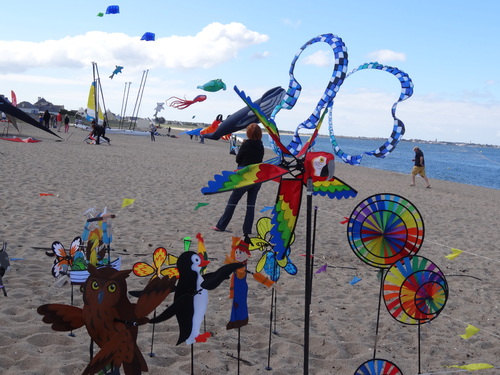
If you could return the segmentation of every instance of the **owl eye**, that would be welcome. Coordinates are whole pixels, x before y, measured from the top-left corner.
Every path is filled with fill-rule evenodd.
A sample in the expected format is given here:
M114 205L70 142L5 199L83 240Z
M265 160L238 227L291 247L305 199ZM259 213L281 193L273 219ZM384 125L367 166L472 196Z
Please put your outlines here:
M97 290L99 287L99 285L97 281L92 281L91 286L91 287L93 290Z
M117 285L114 283L110 284L108 287L108 291L112 293L116 291L117 289Z

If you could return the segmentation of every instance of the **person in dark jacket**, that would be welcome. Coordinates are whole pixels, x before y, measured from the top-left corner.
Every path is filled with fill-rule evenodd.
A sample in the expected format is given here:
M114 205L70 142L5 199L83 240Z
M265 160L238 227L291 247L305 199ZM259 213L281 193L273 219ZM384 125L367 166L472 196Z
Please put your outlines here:
M215 226L210 229L217 231L225 231L227 226L232 218L236 207L239 201L246 192L247 196L247 204L245 217L243 225L243 233L245 237L252 233L253 224L255 212L255 205L261 185L261 183L233 190L227 204L224 212ZM246 130L247 138L242 144L236 156L236 161L238 168L242 168L252 164L262 163L264 155L264 147L262 141L262 129L255 123L251 123Z

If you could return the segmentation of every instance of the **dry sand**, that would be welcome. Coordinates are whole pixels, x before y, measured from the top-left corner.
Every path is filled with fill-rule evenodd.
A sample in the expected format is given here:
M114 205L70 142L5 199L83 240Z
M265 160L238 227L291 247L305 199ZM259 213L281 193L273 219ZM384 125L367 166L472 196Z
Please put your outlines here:
M229 227L230 233L218 233L210 230L224 209L228 194L204 196L199 191L216 173L236 167L227 142L207 140L203 145L184 135L178 138L160 137L152 143L147 136L110 135L112 146L87 145L82 141L88 133L71 127L70 134L59 133L67 140L62 142L25 126L27 134L44 140L34 145L0 141L0 241L7 241L10 258L23 258L11 261L12 268L3 278L9 297L0 296L0 374L80 374L88 363L90 339L85 329L76 330L76 338L52 330L35 311L44 303L70 303L71 286L56 287L50 271L54 259L44 254L56 240L68 246L75 236L81 235L85 218L82 213L92 206L101 210L106 207L117 215L113 223L113 256L121 256L125 270L138 261L151 262L153 249L162 246L176 256L183 250L183 237L203 234L211 261L209 271L219 267L230 249L231 235L240 235L245 206L240 204ZM315 196L312 204L317 205L316 268L327 263L327 271L314 275L311 315L309 373L314 374L352 374L360 364L373 358L375 339L379 286L376 269L360 261L352 251L346 237L346 225L341 223L363 199L377 193L400 194L417 206L425 222L425 239L419 254L435 262L448 278L449 298L442 314L430 323L421 326L421 373L437 373L454 370L444 366L484 363L500 366L500 331L497 326L500 313L499 248L498 214L500 207L500 191L431 179L432 189L427 189L420 178L415 187L410 187L410 176L337 163L337 176L358 190L357 198L339 201ZM303 374L304 270L306 200L305 196L291 256L300 271L296 276L282 275L280 279L274 328L268 357L271 291L249 279L250 323L241 329L241 374ZM206 342L194 345L194 374L237 373L237 331L224 329L230 314L229 283L211 292L205 327L215 335ZM173 319L155 326L154 357L150 358L152 325L140 326L138 343L146 358L150 374L189 374L191 364L190 346L184 344L175 347L178 335L177 322ZM405 374L416 374L418 370L417 326L400 324L391 317L382 302L376 357L394 361ZM266 216L259 210L274 203L277 184L269 181L262 187L257 203L256 217ZM128 280L130 290L142 288L147 280L131 276ZM481 330L467 340L460 338L469 323ZM464 251L454 260L446 259L453 247ZM123 198L136 199L131 206L121 208ZM82 306L81 293L75 289L75 305ZM500 373L498 368L477 372L486 375ZM250 258L249 268L254 269L258 256ZM349 284L355 275L362 279L356 285ZM158 311L172 301L171 294ZM198 202L209 203L195 211ZM39 196L47 192L54 196Z

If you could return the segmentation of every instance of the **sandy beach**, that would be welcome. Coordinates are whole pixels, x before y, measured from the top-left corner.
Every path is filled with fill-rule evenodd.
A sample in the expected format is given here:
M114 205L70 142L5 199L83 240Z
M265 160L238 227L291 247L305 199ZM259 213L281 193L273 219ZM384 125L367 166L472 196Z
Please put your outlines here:
M75 236L81 235L85 221L84 211L92 207L117 214L113 224L112 257L121 257L123 270L140 261L151 263L153 250L164 246L171 254L178 255L183 251L183 237L191 236L196 251L196 233L203 234L211 263L208 272L223 265L225 255L229 253L232 235L240 235L245 208L241 201L226 233L210 231L225 207L228 193L203 196L200 191L215 174L235 168L234 155L229 155L229 142L207 140L202 144L184 135L174 138L159 136L151 143L149 136L109 135L112 145L89 145L83 142L88 132L72 127L62 141L24 125L25 134L43 140L33 145L0 140L0 241L7 241L12 268L2 279L9 297L0 294L0 373L4 375L25 374L35 375L81 374L89 360L89 336L84 328L75 331L75 337L51 329L36 312L38 306L48 303L70 304L71 285L57 287L51 269L54 259L46 255L55 240L68 247ZM418 255L433 261L444 272L449 288L449 296L443 312L431 322L420 326L421 373L441 373L460 369L446 366L487 363L498 367L476 372L485 375L500 373L500 282L499 229L500 191L437 180L429 176L432 188L427 190L420 176L415 187L410 186L411 176L337 163L335 175L358 191L358 196L344 201L314 196L313 203L317 208L315 270L326 264L326 271L314 274L311 312L309 373L351 375L362 363L374 358L379 291L378 269L363 263L350 248L343 222L360 202L373 194L390 193L403 196L417 207L425 223L425 237ZM303 374L303 366L305 241L306 202L305 192L291 256L299 271L296 277L283 273L279 281L273 334L269 335L271 291L249 278L249 324L241 329L241 374ZM207 342L194 345L194 374L237 374L237 330L225 330L232 302L228 298L229 282L225 282L211 293L206 318L206 329L214 334ZM153 325L140 326L137 342L146 359L150 374L189 374L191 370L191 347L185 344L176 345L178 329L175 319L154 325L154 357L150 357ZM375 357L393 361L405 374L418 374L418 326L401 324L390 315L382 301ZM270 214L260 210L275 203L278 184L271 181L263 185L257 200L256 219ZM129 290L142 289L148 280L131 275L128 279ZM480 329L469 339L461 338L469 324ZM82 307L81 293L75 288L74 304ZM248 269L253 270L260 255L252 254ZM453 248L463 251L454 259L446 258ZM170 294L158 310L162 311L173 300ZM132 205L122 208L123 199L136 199ZM350 284L354 277L361 278L359 282ZM206 204L195 210L199 202Z

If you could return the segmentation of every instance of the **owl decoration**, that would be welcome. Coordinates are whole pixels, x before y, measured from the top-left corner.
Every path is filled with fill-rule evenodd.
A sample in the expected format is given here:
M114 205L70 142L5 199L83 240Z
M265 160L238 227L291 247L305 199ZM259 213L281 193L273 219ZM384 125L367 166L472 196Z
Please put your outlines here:
M100 351L92 358L82 374L87 375L95 374L110 364L115 368L122 366L126 375L139 374L148 370L145 360L136 342L139 326L148 323L147 315L151 313L167 296L173 290L176 280L165 277L151 280L141 294L137 303L131 303L127 296L127 286L126 279L133 270L118 271L110 267L97 268L89 264L89 276L83 286L83 308L60 304L46 304L38 307L37 312L43 316L43 322L50 324L55 331L70 331L85 326L92 340L100 347Z

